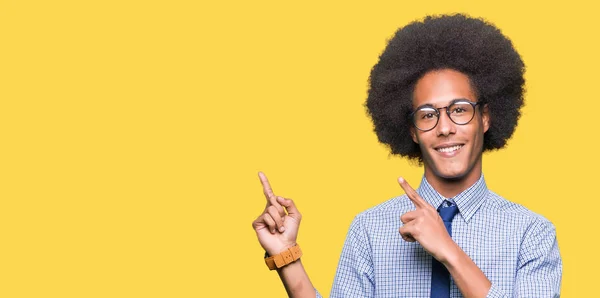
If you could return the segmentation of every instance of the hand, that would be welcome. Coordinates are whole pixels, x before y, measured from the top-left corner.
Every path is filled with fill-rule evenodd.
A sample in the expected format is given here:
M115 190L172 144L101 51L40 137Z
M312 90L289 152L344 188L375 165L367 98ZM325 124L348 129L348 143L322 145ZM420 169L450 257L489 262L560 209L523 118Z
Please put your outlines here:
M267 201L265 209L262 213L252 224L257 236L259 242L269 255L276 255L287 249L296 245L296 240L301 219L301 215L292 200L277 196L275 196L265 174L259 171L259 177L262 184L265 197Z
M446 262L450 252L454 251L457 246L448 233L444 224L436 209L424 200L403 178L398 178L398 182L417 209L406 213L401 216L401 220L404 225L400 227L399 231L405 241L412 242L418 241L424 249L436 259L442 263Z

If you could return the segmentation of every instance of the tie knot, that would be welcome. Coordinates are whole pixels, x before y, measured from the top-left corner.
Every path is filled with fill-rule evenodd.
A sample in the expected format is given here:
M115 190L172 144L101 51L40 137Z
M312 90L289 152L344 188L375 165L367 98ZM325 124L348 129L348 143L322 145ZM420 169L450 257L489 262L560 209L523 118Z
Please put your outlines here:
M441 217L444 222L451 222L452 220L458 212L458 207L453 203L446 200L442 203L442 205L439 209L439 213Z

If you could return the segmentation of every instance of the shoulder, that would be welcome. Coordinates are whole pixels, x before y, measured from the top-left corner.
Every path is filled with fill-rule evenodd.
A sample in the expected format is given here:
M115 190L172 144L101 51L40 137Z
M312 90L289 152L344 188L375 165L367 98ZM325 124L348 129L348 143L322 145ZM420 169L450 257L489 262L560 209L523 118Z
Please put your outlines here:
M520 223L520 225L528 230L532 229L537 230L555 230L553 223L542 215L531 210L520 204L508 200L497 194L492 191L489 191L484 205L484 212L489 212L494 213L494 215L511 221Z
M493 210L494 214L490 214L504 220L496 221L498 227L500 227L510 235L506 239L514 239L519 248L518 269L534 260L541 262L546 270L554 269L560 272L562 267L562 263L558 246L556 229L553 223L543 216L519 204L506 200L497 194L490 191L485 204L490 208L487 210Z

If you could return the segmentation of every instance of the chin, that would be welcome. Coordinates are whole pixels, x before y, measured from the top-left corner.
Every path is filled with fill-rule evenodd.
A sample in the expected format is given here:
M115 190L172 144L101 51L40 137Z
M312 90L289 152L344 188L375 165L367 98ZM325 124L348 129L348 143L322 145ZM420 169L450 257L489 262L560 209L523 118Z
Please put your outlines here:
M444 179L452 181L456 181L461 180L467 176L466 172L461 172L446 172L436 173L436 177L437 176Z
M466 170L449 170L445 171L434 171L435 175L446 180L453 181L457 181L462 179L466 176L467 172Z
M461 161L455 160L451 162L445 160L439 161L433 163L430 169L435 176L447 181L451 181L453 182L468 179L476 168L477 162Z

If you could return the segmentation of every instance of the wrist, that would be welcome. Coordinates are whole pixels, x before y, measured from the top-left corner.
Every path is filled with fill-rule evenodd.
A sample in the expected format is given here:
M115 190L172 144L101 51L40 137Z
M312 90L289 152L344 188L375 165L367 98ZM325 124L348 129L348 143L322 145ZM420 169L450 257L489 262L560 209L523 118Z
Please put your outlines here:
M291 264L299 260L302 255L302 252L299 246L296 243L296 245L276 255L270 256L267 254L265 257L265 263L270 270L282 269L281 268Z
M277 255L297 245L297 244L295 241L290 243L267 248L265 248L265 252L266 252L268 256L272 256Z

